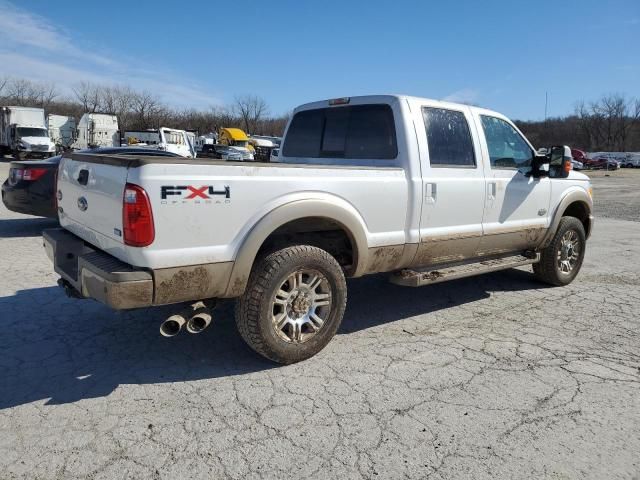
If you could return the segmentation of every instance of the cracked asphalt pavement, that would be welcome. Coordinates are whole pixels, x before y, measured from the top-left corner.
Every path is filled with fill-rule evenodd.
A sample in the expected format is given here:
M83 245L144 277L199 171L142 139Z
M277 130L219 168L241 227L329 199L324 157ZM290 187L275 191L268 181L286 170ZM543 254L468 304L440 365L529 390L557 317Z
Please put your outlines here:
M636 206L612 210L598 219L582 271L573 285L552 289L536 282L527 268L415 289L389 285L384 274L350 281L347 311L340 333L317 357L285 368L263 360L245 346L235 330L230 301L216 309L213 326L200 335L182 334L172 340L160 337L157 329L172 307L117 313L95 302L68 299L56 285L57 278L43 250L39 232L56 222L15 214L0 206L0 479L240 478L245 479L324 478L358 479L365 478L470 478L631 479L640 477L640 227L640 174L623 172L594 178L597 213L615 194L617 177L635 187L626 198ZM0 178L6 178L7 163L0 163Z

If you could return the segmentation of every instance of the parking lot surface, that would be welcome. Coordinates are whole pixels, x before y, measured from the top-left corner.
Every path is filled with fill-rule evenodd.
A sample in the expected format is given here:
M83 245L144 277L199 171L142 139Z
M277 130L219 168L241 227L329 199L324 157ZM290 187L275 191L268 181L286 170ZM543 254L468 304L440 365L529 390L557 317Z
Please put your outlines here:
M222 304L215 314L214 325L200 335L182 334L172 340L159 337L158 324L172 311L170 307L117 313L95 302L67 299L56 285L57 278L42 248L40 232L56 222L0 211L0 478L136 478L434 478L538 478L567 479L638 478L640 470L640 171L624 171L594 175L597 222L582 271L573 285L552 289L537 283L525 268L416 289L388 285L384 274L350 281L348 308L339 334L319 355L300 364L282 367L266 362L246 347L235 331L231 303ZM0 178L6 178L7 163L0 162Z

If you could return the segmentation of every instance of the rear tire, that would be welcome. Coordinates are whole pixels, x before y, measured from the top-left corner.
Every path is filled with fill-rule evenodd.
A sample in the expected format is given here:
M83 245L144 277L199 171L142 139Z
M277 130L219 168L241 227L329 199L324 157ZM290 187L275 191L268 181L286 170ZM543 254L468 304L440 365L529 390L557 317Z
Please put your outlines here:
M575 279L583 263L586 245L586 237L583 224L576 217L563 217L550 244L541 252L541 260L533 265L533 272L540 281L556 286L562 286L567 285Z
M340 326L346 306L347 290L344 274L338 262L327 251L308 245L300 245L285 248L269 254L254 265L244 294L237 300L235 316L239 333L247 344L256 352L277 363L290 364L310 358L324 348L334 336Z

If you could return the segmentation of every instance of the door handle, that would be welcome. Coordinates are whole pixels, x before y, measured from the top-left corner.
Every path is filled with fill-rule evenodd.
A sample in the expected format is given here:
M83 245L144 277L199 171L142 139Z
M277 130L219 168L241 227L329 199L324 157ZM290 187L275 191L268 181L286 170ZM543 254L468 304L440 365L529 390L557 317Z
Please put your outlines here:
M435 183L426 183L425 188L425 199L426 203L433 204L436 202L437 198L437 184Z
M83 169L79 172L77 180L80 185L82 185L86 186L88 182L89 172L88 170L84 169Z
M497 192L497 186L496 182L489 182L488 187L487 196L489 200L495 200Z

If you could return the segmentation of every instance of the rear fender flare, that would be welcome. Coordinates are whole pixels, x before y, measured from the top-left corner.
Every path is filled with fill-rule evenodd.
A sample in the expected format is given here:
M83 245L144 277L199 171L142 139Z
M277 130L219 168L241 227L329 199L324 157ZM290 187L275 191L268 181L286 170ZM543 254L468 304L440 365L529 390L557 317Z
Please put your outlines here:
M305 218L314 217L328 218L340 224L350 238L354 250L355 266L351 276L360 276L364 271L367 263L368 243L368 237L365 222L355 208L342 199L332 198L330 199L313 199L295 200L275 208L261 218L250 231L242 243L235 257L234 264L224 297L230 298L239 296L244 292L257 254L264 242L275 230L289 222Z

